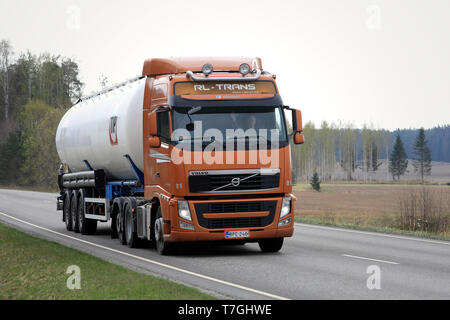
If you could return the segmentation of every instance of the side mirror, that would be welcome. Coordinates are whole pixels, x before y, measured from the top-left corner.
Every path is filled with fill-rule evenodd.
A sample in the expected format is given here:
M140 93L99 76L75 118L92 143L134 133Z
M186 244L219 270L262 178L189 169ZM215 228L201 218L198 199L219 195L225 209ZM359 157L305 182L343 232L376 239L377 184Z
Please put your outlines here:
M298 132L294 134L294 144L304 144L305 140L304 139L304 135Z
M155 111L148 114L149 130L149 135L152 136L157 136L158 134L157 115L157 114Z
M160 138L156 136L153 136L148 139L149 145L149 147L154 148L159 148L161 146L161 142Z
M294 109L292 111L293 129L293 133L301 132L303 131L302 122L302 115L300 110Z

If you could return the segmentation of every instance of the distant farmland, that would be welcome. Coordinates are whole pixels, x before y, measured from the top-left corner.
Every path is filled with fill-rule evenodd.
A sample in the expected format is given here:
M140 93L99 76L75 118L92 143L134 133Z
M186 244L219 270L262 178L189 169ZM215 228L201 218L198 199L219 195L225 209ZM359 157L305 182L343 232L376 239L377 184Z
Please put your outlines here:
M421 207L421 194L425 189L425 196L434 199L428 215L440 214L441 218L438 222L443 228L438 232L432 232L430 234L450 238L450 186L444 185L389 184L383 183L366 184L355 182L348 183L322 184L322 192L317 192L312 190L311 186L307 184L297 184L294 188L294 194L297 198L295 206L295 215L300 221L318 223L323 223L335 225L345 225L355 227L364 227L376 230L382 230L391 228L400 231L406 229L402 223L402 201L412 193L418 193L417 206ZM418 208L416 220L417 224L429 223L432 219L428 217L424 218L420 212L421 208Z

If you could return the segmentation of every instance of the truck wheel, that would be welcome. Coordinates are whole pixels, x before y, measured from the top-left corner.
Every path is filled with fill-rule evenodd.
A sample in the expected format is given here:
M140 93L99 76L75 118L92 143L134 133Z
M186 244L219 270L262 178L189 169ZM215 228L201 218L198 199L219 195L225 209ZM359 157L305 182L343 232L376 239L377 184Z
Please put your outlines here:
M275 238L273 239L265 239L261 240L258 242L260 249L264 252L269 252L274 253L272 252L277 252L282 248L284 240L284 238Z
M117 212L116 214L112 214L111 219L111 238L114 239L118 238L117 226L118 214Z
M79 230L81 234L86 235L94 234L96 232L97 226L97 220L91 219L86 218L85 216L84 195L85 194L80 194L78 201L78 212Z
M128 247L133 248L137 247L138 241L137 235L134 231L134 221L131 209L129 205L126 205L124 212L125 222L125 233L126 243Z
M156 244L156 248L160 255L165 255L169 254L170 250L170 245L172 245L164 240L163 226L164 222L162 217L161 206L159 206L157 210L156 218L154 224L154 236Z
M72 231L73 229L71 211L71 202L70 204L71 194L68 192L67 191L64 198L64 202L63 211L66 228L68 231Z
M124 214L123 209L125 208L121 208L119 212L117 213L116 224L117 236L121 244L124 245L126 244L126 240L124 232Z
M71 208L72 226L73 230L75 233L79 233L79 227L78 208L78 203L76 195L74 191L71 198Z

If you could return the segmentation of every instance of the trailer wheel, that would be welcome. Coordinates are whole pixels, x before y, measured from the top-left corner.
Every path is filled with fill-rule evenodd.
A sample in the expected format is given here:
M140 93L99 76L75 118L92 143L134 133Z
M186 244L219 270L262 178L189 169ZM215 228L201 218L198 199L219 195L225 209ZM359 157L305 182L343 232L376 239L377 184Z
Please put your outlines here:
M72 226L73 230L75 233L79 233L79 227L78 208L78 203L77 199L76 192L72 192L71 203L71 208Z
M139 240L137 237L136 232L134 232L134 221L131 208L130 209L130 205L126 205L124 212L125 222L125 233L126 243L128 247L133 248L137 247Z
M272 253L277 252L282 248L284 240L284 238L275 238L273 239L265 239L261 240L258 242L260 249L264 252Z
M154 236L156 244L156 248L160 255L168 255L170 251L171 247L171 244L165 241L164 238L163 226L164 222L162 217L161 206L159 206L157 210L156 218L154 224Z
M63 213L64 217L65 224L68 231L72 231L73 229L71 211L71 204L70 202L71 196L70 192L66 192L64 199Z

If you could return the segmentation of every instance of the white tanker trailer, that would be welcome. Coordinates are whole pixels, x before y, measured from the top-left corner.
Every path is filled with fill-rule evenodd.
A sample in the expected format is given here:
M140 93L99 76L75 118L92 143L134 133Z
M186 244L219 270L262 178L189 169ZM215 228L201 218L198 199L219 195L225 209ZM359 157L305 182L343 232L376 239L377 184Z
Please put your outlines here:
M89 170L104 170L107 180L129 180L136 179L135 173L130 165L129 159L124 155L128 155L138 169L143 173L143 119L142 108L145 86L145 79L143 78L122 85L114 90L83 100L72 107L63 117L58 127L56 135L56 148L62 163L67 167L69 172L77 172Z

